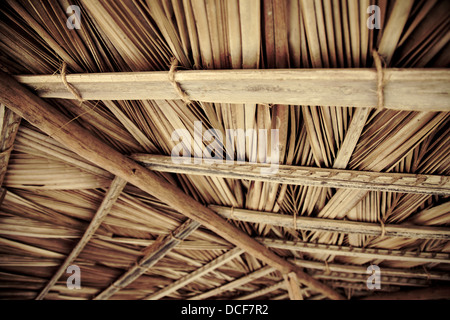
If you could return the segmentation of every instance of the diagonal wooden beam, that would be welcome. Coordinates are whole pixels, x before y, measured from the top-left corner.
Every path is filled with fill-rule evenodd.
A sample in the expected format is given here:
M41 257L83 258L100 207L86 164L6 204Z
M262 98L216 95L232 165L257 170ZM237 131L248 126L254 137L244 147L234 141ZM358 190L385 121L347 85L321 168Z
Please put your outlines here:
M35 300L43 300L47 294L66 270L69 265L73 263L92 237L107 215L120 195L127 182L119 177L115 177L110 186L99 208L92 219L88 227L80 240L51 279L38 295Z
M439 195L450 195L450 177L446 176L397 173L388 173L308 167L302 166L278 165L277 172L269 175L260 174L262 169L268 169L271 165L235 161L231 163L220 160L209 160L198 164L189 158L186 163L179 163L169 156L142 154L136 154L131 157L154 171L228 178L288 184L363 190L365 195L368 190Z
M294 221L292 216L253 210L243 209L238 209L214 205L209 205L210 208L226 219L271 225L289 228L294 228L298 230L321 231L378 236L383 235L383 228L380 224L364 222L329 219L297 216ZM402 225L388 224L384 226L384 236L423 239L450 240L450 228L440 227L418 226L408 224Z
M146 297L145 300L158 300L181 288L190 283L230 261L239 256L243 253L243 250L239 248L235 248L222 255L198 269L185 276L164 288Z
M389 65L396 49L404 28L408 20L410 11L414 4L414 0L406 0L402 1L395 1L394 5L390 14L389 19L386 24L383 30L383 35L380 42L378 51L380 55L384 56L387 65Z
M264 103L296 105L342 106L371 108L377 105L377 73L375 69L284 69L246 70L205 70L177 71L175 75L176 80L193 101L232 103ZM87 100L164 100L181 99L173 88L166 71L150 72L81 74L67 74L67 81L77 88L83 98ZM391 109L421 111L449 111L450 107L448 102L450 73L447 69L384 69L384 78L388 79L384 88L384 106ZM56 98L73 99L72 93L65 88L59 75L22 75L14 77L17 81L36 90L38 95L45 98Z
M298 280L295 273L290 273L288 274L283 276L285 282L286 288L287 288L290 300L303 300L303 297L300 288Z
M364 127L371 110L371 108L358 108L355 112L343 142L334 161L333 166L334 169L344 169L346 168L356 146Z
M265 266L245 276L230 282L226 284L208 291L187 300L200 300L205 299L230 290L237 288L254 280L265 276L270 273L274 272L276 270L269 266Z
M318 244L299 241L292 241L264 238L256 238L262 243L271 248L298 251L304 253L314 253L327 254L339 256L366 258L367 259L377 259L397 261L403 261L429 263L450 263L450 253L422 252L396 250L369 248L360 248L345 246Z
M94 298L94 300L106 300L121 289L126 287L146 272L183 240L187 238L191 234L201 225L193 220L188 220L169 235L163 238L161 238L151 245L145 250L147 252L140 262L132 267L115 281L109 287L105 289Z
M9 106L12 110L37 127L76 153L100 167L107 170L166 203L184 215L200 223L228 241L241 248L264 263L274 267L283 274L293 271L297 273L299 280L306 286L333 299L345 299L342 295L309 276L296 266L288 262L257 241L241 230L230 224L211 210L198 202L178 188L120 153L100 140L88 131L69 119L60 112L24 88L11 77L4 73L0 73L0 102Z

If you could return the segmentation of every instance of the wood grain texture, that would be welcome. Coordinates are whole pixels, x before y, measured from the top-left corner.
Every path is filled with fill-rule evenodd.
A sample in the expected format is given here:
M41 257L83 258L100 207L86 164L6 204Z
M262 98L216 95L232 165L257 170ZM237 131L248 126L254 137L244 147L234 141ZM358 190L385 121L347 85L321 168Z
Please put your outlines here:
M240 103L263 103L305 105L332 106L377 107L377 75L375 69L275 69L273 70L222 70L178 71L175 75L175 79L192 100L207 102ZM389 109L424 111L450 111L450 72L446 69L384 69L384 78L386 82L384 89L385 107ZM168 73L163 71L153 72L82 74L67 75L67 81L77 88L84 100L130 100L161 99L180 99L168 79ZM59 75L15 75L16 80L36 91L37 95L46 98L55 98L74 99L73 95L64 86Z
M450 263L450 254L446 253L425 252L394 250L371 248L359 248L346 246L328 245L312 243L308 243L300 241L290 241L265 238L256 238L262 243L271 248L275 248L289 250L297 251L305 253L316 253L350 257L356 257L372 259L378 259L394 261L404 261L430 263Z
M183 174L211 176L229 178L289 184L364 190L430 194L443 195L450 195L450 177L445 176L371 172L365 171L344 170L299 166L279 165L277 173L269 174L262 174L262 169L268 169L270 165L244 162L235 162L229 163L219 160L210 160L194 164L192 160L188 163L174 163L172 157L166 156L142 154L136 154L131 157L154 171L169 172Z
M382 234L382 228L380 224L363 222L340 220L305 217L296 217L295 222L293 216L243 209L232 208L210 205L209 207L219 214L224 218L255 223L267 224L300 230L322 231L379 236ZM396 225L390 224L384 226L385 230L384 236L391 237L398 237L422 239L429 239L450 240L450 228L440 227L432 227L408 225Z

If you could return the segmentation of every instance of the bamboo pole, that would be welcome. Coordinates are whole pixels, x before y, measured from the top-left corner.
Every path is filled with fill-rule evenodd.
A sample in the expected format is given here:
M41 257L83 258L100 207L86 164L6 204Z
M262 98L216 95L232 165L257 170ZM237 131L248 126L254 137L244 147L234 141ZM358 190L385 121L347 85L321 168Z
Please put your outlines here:
M345 299L341 295L306 274L297 267L280 257L239 229L231 225L224 219L218 216L211 210L202 205L173 185L105 144L85 129L76 124L39 98L24 88L6 73L0 73L0 102L9 106L12 110L43 131L76 153L95 164L105 169L163 201L188 217L198 222L268 265L273 266L282 273L296 272L299 279L303 284L318 292L322 293L333 299Z
M301 230L321 231L378 236L383 235L383 227L379 224L353 221L306 217L296 217L294 222L293 216L252 210L225 207L213 205L209 205L210 208L226 219L230 219L255 223L266 224ZM398 237L424 239L434 239L447 241L450 240L450 228L407 225L400 225L388 224L384 226L384 236L391 237Z
M90 223L87 229L80 240L51 279L38 295L35 300L43 300L47 294L66 270L69 265L75 261L78 256L90 240L106 216L108 214L121 193L126 184L126 180L116 177L112 182L108 191L105 196L105 197L96 213Z
M310 243L299 241L290 241L266 238L256 238L262 243L266 245L267 247L288 250L297 251L305 253L316 253L340 256L365 258L370 259L378 259L394 261L403 261L427 263L450 263L450 253L421 252L397 250L370 248L360 248L345 246L319 244L315 243Z
M219 70L179 71L175 73L175 80L189 96L191 100L207 102L238 103L264 103L302 105L370 107L378 106L377 85L377 73L375 69L271 69L267 70ZM450 111L449 92L450 72L446 69L384 69L384 79L388 79L384 87L384 107L390 109L420 111ZM80 74L67 75L67 81L77 88L82 98L86 100L112 100L181 99L173 88L166 71L152 72ZM55 98L74 99L72 93L67 90L58 75L22 75L14 77L17 81L34 89L39 96L45 98Z
M201 162L188 159L189 163L179 163L169 156L141 154L136 154L131 157L154 171L184 174L210 176L268 182L273 182L287 184L353 189L410 193L419 193L441 195L450 195L450 180L449 176L424 175L397 173L384 173L364 171L331 169L325 168L316 168L301 166L278 165L276 170L274 174L261 174L262 170L268 170L270 164L264 164L240 162L226 162L222 160L210 160Z
M313 269L324 271L337 272L342 272L360 274L367 274L367 267L365 266L330 263L324 264L323 262L303 260L299 259L290 259L290 261L304 268ZM444 272L430 271L426 271L423 269L411 269L389 268L383 267L382 274L386 276L398 277L411 278L418 278L422 279L433 280L450 281L450 274Z

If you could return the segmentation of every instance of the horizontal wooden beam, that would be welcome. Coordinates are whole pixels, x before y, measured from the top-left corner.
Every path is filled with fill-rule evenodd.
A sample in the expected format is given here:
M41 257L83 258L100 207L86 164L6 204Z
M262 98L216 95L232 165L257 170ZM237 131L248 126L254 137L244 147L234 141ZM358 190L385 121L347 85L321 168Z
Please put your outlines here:
M118 177L115 177L110 186L99 208L92 219L88 227L82 237L50 280L37 296L35 300L43 300L45 297L52 287L65 272L68 266L72 264L90 240L114 205L126 184L126 181Z
M358 274L346 272L337 272L317 271L309 273L314 277L318 279L327 280L333 280L349 282L366 282L369 275ZM381 279L380 277L381 286L387 285L402 286L416 286L414 287L427 286L429 282L425 279L405 278L389 276L385 276L382 271Z
M288 250L297 251L305 253L312 253L327 254L339 256L354 257L373 259L377 259L397 261L404 261L430 263L450 263L450 253L423 252L368 248L360 248L344 246L330 245L321 244L298 241L292 241L264 238L256 238L267 247Z
M185 276L155 293L152 294L145 298L145 300L158 300L183 287L189 283L192 282L206 274L212 271L228 262L242 254L244 252L239 248L235 248L222 255L210 262Z
M126 287L146 272L183 240L193 233L201 225L193 220L187 220L169 235L156 241L145 250L146 253L139 263L133 266L126 272L122 275L107 288L97 295L93 300L106 300L121 289Z
M304 268L311 269L326 271L337 272L342 272L360 274L367 274L367 266L351 265L346 264L330 263L325 264L324 262L304 260L302 259L290 259L290 261ZM450 281L450 274L444 272L440 272L431 270L427 271L423 269L408 269L390 268L382 267L382 274L386 276L398 277L417 278L431 280Z
M293 216L276 213L270 213L259 211L226 207L214 205L209 205L209 207L224 218L247 222L264 224L296 229L299 230L322 231L379 236L383 233L383 228L380 224L356 221L340 220L296 216L294 221ZM391 237L397 237L425 239L450 240L450 228L408 225L406 224L402 225L386 224L384 227L384 236Z
M377 107L377 74L375 69L273 69L269 70L215 70L179 71L175 73L175 80L192 100L208 102L239 103L265 103L303 105L369 107ZM401 110L430 111L449 111L450 71L446 69L384 69L384 103L386 108ZM168 71L153 72L78 74L67 75L67 81L73 85L85 100L136 100L181 99L169 80ZM21 75L15 77L17 81L37 91L38 95L45 98L55 98L74 99L73 95L65 87L59 75Z
M132 158L142 163L151 170L155 171L228 178L298 185L366 190L437 195L450 195L450 176L408 174L404 173L386 173L362 171L307 167L303 166L278 165L277 171L271 174L261 174L270 168L270 164L266 164L232 161L228 162L220 160L204 160L200 163L194 163L193 158L188 158L186 163L179 163L169 156L142 154L133 154Z
M388 293L379 294L375 294L362 298L364 300L432 300L443 299L450 300L450 286L444 286L442 287L433 287L403 291Z
M6 73L0 72L0 103L10 106L9 108L71 150L96 165L123 179L164 202L185 216L200 223L228 241L239 247L264 263L274 267L282 273L296 272L299 280L305 285L333 299L345 299L342 295L306 274L296 266L288 262L252 238L248 234L234 226L169 182L125 156L102 141L87 130L71 120L53 107L23 87L19 83Z

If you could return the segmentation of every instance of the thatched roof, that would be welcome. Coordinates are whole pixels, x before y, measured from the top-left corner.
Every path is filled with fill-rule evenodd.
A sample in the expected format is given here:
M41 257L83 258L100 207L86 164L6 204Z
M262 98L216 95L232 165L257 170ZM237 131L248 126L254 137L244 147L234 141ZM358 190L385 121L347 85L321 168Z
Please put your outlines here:
M326 299L372 297L393 294L402 297L449 298L450 225L450 154L449 43L449 1L414 0L389 1L327 0L174 0L122 1L10 0L0 7L0 134L1 183L0 234L0 297L10 299ZM198 159L189 163L175 163L170 156L183 148L174 132L184 132L193 145L189 155ZM69 264L81 268L81 289L72 290L66 286ZM369 264L381 269L381 289L371 290L367 285ZM234 162L197 160L215 146ZM214 129L225 139L196 139L199 120L203 131ZM80 28L68 28L76 22L69 5L80 7ZM278 128L279 155L270 143L271 131ZM379 28L368 28L367 19L375 12ZM242 132L226 140L230 128ZM267 142L256 133L268 129ZM277 172L263 171L277 163ZM379 10L367 12L369 5L377 5ZM21 75L46 75L40 78Z

